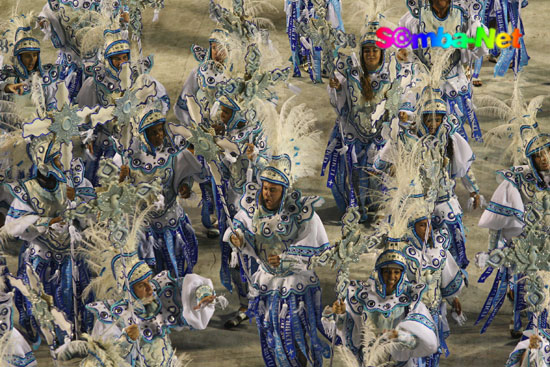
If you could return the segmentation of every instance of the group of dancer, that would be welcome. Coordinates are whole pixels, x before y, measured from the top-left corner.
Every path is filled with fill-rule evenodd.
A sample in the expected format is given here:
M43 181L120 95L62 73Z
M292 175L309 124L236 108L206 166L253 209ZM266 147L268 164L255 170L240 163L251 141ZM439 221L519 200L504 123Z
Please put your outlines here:
M18 254L18 269L8 269L4 256L0 287L0 358L6 366L37 366L33 351L42 343L48 344L53 366L78 357L81 366L182 366L189 363L186 355L177 356L169 338L172 330L206 329L217 307L225 308L229 302L215 291L215 282L192 272L198 260L197 226L185 213L193 198L200 195L201 224L209 238L220 240L219 284L239 296L236 313L223 324L232 329L248 319L255 319L265 366L320 366L337 355L351 366L438 366L441 355L450 353L446 340L450 332L449 314L460 326L466 321L458 295L468 282L465 226L455 187L458 178L469 193L468 205L471 210L486 206L478 226L489 229L489 251L477 254L475 264L486 269L479 281L484 281L497 269L494 284L477 321L485 320L484 333L508 296L515 306L510 335L520 339L506 366L550 365L550 336L547 329L550 252L547 247L550 223L550 135L539 132L535 116L543 98L523 102L517 79L528 61L525 44L502 50L485 48L445 49L434 47L379 49L377 30L387 22L385 1L363 0L361 37L345 32L340 0L285 0L291 59L285 62L269 37L269 20L260 16L273 3L253 1L210 2L210 18L215 21L208 45L190 47L197 63L187 77L175 104L154 74L153 58L142 53L142 13L152 8L156 22L164 0L48 0L38 15L16 13L3 22L0 43L4 63L0 75L0 237L3 253ZM524 33L520 10L528 3L511 0L410 0L398 24L416 34L443 31L471 34L480 27ZM484 141L476 112L497 112L504 124L483 133L489 143L507 141L511 168L497 172L500 185L486 204L471 168L476 158L468 140ZM305 104L297 105L287 92L299 92L289 81L307 72L313 84L326 82L329 100L337 116L323 156L315 113ZM330 242L317 209L324 199L306 195L294 186L299 178L324 175L341 215L342 237ZM473 86L478 86L482 59L489 54L496 61L495 76L502 76L510 67L517 77L511 105L485 95L474 106ZM314 268L328 265L337 268L335 303L322 305L320 281ZM373 272L362 279L350 279L350 267L368 253L376 255ZM55 64L42 64L39 32L59 52ZM177 122L166 119L172 108Z

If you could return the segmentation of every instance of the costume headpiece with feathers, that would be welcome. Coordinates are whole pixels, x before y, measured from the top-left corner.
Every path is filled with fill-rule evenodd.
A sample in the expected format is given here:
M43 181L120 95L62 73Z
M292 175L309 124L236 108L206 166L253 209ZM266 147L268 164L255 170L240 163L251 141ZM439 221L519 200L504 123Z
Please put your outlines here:
M97 299L123 299L127 290L135 299L139 299L132 290L134 284L152 275L151 270L147 264L139 259L137 252L137 247L150 210L146 209L135 213L134 216L126 215L124 219L129 226L123 248L119 249L114 246L112 236L113 234L105 222L100 222L92 225L84 231L84 235L86 246L81 247L81 252L86 256L90 269L99 276L93 279L85 290L85 298L92 290ZM128 278L129 290L126 285L125 277Z
M30 76L31 72L36 70L41 73L42 69L40 57L40 43L37 38L33 37L33 27L36 22L36 17L31 13L28 15L15 15L7 22L2 25L3 32L0 44L0 49L5 55L9 57L15 72L18 77L22 79L26 79ZM34 70L27 70L21 59L21 55L27 52L38 52L38 59Z
M507 144L503 157L507 158L514 165L519 165L527 163L526 161L530 161L529 157L536 151L540 150L543 146L548 145L544 141L548 141L547 134L539 134L536 120L536 116L546 96L542 95L535 97L528 103L525 102L519 86L521 77L521 73L516 79L511 100L507 103L495 97L487 95L475 98L478 113L487 113L496 116L501 119L502 124L490 130L486 133L487 137L486 145L491 145L501 139L512 139ZM537 144L534 140L538 140Z
M315 129L316 118L314 112L304 104L292 106L293 96L282 105L279 115L269 103L264 104L262 121L265 133L268 138L268 145L271 149L267 167L261 172L260 178L277 183L289 188L295 180L301 177L312 175L315 171L315 163L319 160L320 154L318 150L321 131Z

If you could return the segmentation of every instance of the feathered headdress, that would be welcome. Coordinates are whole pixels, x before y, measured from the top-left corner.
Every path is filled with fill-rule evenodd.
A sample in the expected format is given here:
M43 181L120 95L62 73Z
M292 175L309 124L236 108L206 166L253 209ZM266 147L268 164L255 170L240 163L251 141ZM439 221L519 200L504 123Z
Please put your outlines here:
M427 137L416 141L408 146L404 144L396 144L394 150L390 153L393 166L393 175L389 175L384 183L388 188L387 192L381 198L380 212L385 214L387 221L381 224L381 230L387 233L389 237L397 240L406 236L410 222L419 218L431 216L437 196L439 182L438 178L442 171L444 157L442 157L430 147L430 142L434 137Z
M92 280L83 293L85 298L92 291L97 299L118 299L125 298L125 292L129 291L133 296L132 284L151 275L151 271L148 265L139 259L137 253L138 244L141 238L143 229L146 225L146 219L152 207L144 209L138 208L133 216L126 215L125 220L128 225L128 231L126 235L124 247L118 250L114 245L112 237L114 233L110 230L107 223L101 222L93 224L86 229L83 234L85 245L79 250L85 256L90 269L99 276ZM125 277L127 277L130 290L126 286Z
M478 113L487 113L496 116L501 119L502 124L488 131L486 145L492 145L502 139L511 139L506 148L503 157L507 158L514 165L526 164L526 158L530 152L526 150L529 143L537 134L536 117L537 113L542 105L545 96L541 95L533 98L528 104L525 102L519 86L520 80L520 74L515 82L512 97L509 104L493 96L484 95L486 96L475 97L475 101ZM520 131L522 126L529 126L534 127L529 131L525 127L523 135Z
M282 105L279 115L267 101L261 113L261 119L270 149L270 155L268 159L271 169L266 168L265 174L271 171L278 176L281 182L287 182L289 187L298 178L314 174L316 170L316 162L320 163L319 158L321 154L318 143L321 136L321 131L315 129L316 118L314 112L304 104L293 106L293 96Z
M0 51L10 58L11 63L17 75L21 78L27 79L32 70L27 70L21 59L21 54L28 52L40 52L40 43L38 39L33 36L33 28L36 22L36 18L32 12L27 15L13 15L9 20L1 26L2 30L2 35L0 39ZM36 68L37 70L41 70L40 54L39 53ZM18 10L14 9L14 13Z

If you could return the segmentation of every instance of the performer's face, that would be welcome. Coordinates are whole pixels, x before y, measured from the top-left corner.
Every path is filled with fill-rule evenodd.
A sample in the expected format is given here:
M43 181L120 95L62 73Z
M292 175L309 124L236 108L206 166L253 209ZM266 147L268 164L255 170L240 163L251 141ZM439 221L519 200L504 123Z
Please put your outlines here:
M134 293L144 304L149 304L153 297L153 288L149 281L150 277L133 285L133 289Z
M223 46L216 42L212 42L211 45L211 59L215 61L223 64L227 54Z
M535 167L538 171L543 171L550 170L550 147L545 148L533 155L533 160Z
M386 287L386 294L392 294L395 290L400 279L402 274L402 269L393 267L385 267L381 269L382 277Z
M230 120L232 116L234 111L231 109L227 107L222 105L220 109L221 109L220 118L221 119L223 124L227 124Z
M428 219L424 219L415 223L415 231L418 236L425 241L431 236L430 229L431 231L431 227L429 222Z
M128 62L129 58L129 57L128 53L122 53L124 54L114 55L110 57L110 58L113 65L117 70L120 70L123 63Z
M451 0L431 0L432 7L439 17L444 17L448 13L450 6Z
M34 70L36 66L38 61L39 53L38 51L32 51L28 52L24 52L20 54L21 61L27 70L28 71L32 71Z
M279 208L282 199L283 187L282 185L275 184L267 181L263 181L262 192L262 200L265 207L269 210L275 210Z
M162 123L163 124L158 124L150 127L145 130L146 136L149 142L156 148L162 145L165 137L164 124Z
M426 114L424 115L423 116L423 123L428 127L429 133L430 135L434 135L436 134L438 130L440 125L442 124L444 115L442 114Z
M377 47L373 44L374 45L368 45L363 47L362 52L363 61L368 71L373 71L377 69L380 63L381 59L382 53L381 49Z

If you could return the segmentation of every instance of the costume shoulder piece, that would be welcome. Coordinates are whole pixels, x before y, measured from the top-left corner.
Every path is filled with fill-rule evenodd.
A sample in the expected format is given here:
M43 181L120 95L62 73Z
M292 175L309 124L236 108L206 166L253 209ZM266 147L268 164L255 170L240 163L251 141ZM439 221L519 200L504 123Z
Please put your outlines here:
M98 96L101 100L102 105L106 105L110 103L108 96L111 93L120 91L120 81L117 76L112 75L108 70L103 63L99 61L99 60L92 64L87 64L84 69L85 77L92 77L98 90ZM131 76L132 82L136 80L139 74L136 66L134 64L131 68Z
M215 88L217 84L224 81L224 66L212 60L207 60L200 65L198 71L197 75L198 79L198 84L203 88Z
M342 75L346 75L346 71L349 69L352 69L352 75L355 75L357 78L359 73L355 67L355 71L353 71L354 63L352 57L344 54L342 53L338 53L338 56L336 62L336 70L342 74Z
M113 305L115 302L111 300L99 302L94 302L86 305L86 309L94 314L94 315L98 321L107 324L113 324L114 320L111 310Z
M63 66L56 64L47 64L42 66L43 71L42 76L42 82L44 86L55 84L60 80L65 77L64 70Z
M23 203L33 207L31 200L30 201L31 197L28 192L25 186L23 181L16 181L18 182L10 183L6 183L6 185L12 195L17 199Z
M68 6L74 9L90 10L99 11L101 4L101 0L48 0L51 9L55 11L59 9L61 5ZM118 8L116 0L113 5L114 7Z
M500 179L503 179L509 182L517 188L524 197L531 198L536 190L536 178L532 171L530 167L525 165L526 166L514 166L508 169L497 171L497 175L498 175Z
M182 315L183 307L182 307L180 290L176 279L172 278L168 271L165 270L155 276L151 281L156 293L161 301L162 306L162 310L160 310L159 321L168 328L185 325L186 323Z
M9 78L18 76L13 66L9 65L4 65L0 71L0 82L3 82Z
M193 44L191 47L191 51L195 59L200 63L204 62L207 58L208 50L203 47L199 45Z
M280 235L288 235L291 231L295 224L299 225L310 220L315 212L314 207L322 202L322 198L318 196L302 196L300 191L296 190L287 194L284 200L283 208L276 214L260 218L262 228L259 229L264 236L268 238L272 236L276 233ZM245 188L245 192L241 200L240 205L250 218L253 218L258 206L259 193L261 186L256 183L248 183Z
M9 293L0 295L0 339L4 336L6 332L12 330L13 326L13 305L12 298L13 294Z
M372 277L365 281L352 281L348 289L348 301L354 313L360 314L364 311L371 312L379 312L387 314L391 313L394 308L410 306L413 309L420 300L422 294L427 287L423 284L406 284L405 291L399 295L393 294L384 298L376 291L376 281Z
M155 154L147 154L142 151L136 152L134 150L135 146L128 150L128 155L132 158L128 161L133 170L138 170L144 174L150 175L156 172L171 166L174 156L180 151L173 147L165 148Z

